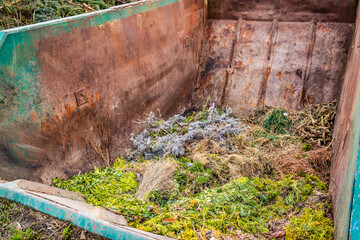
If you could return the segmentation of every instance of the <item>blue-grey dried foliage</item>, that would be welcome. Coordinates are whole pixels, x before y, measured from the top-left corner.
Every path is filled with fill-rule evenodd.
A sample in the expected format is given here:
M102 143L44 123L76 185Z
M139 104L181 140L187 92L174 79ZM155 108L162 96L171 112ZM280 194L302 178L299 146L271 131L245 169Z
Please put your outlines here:
M178 157L185 156L186 148L189 144L206 139L210 139L217 142L226 149L229 149L231 144L231 137L242 134L247 127L242 124L240 120L232 116L232 112L230 108L221 112L213 106L186 118L180 115L175 115L165 121L157 117L154 113L150 113L146 121L140 122L148 127L136 137L133 133L131 136L131 140L133 143L133 148L129 151L128 158L133 159L139 157L144 157L148 159L155 157L161 157L168 154Z

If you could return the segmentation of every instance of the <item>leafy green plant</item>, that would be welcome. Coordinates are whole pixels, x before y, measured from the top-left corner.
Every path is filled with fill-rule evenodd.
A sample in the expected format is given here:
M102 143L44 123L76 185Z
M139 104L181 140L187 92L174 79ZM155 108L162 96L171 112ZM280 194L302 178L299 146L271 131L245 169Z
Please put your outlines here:
M199 162L192 162L189 158L183 157L179 160L180 164L180 168L174 173L174 179L178 184L180 193L190 194L191 195L199 193L207 187L211 187L210 186L209 182L214 181L213 174L210 168L206 168Z
M312 145L308 144L303 144L302 149L304 151L310 151L312 147Z
M9 240L34 240L41 239L41 234L35 232L29 228L24 232L21 230L15 230L15 233L11 236Z
M66 228L65 227L62 233L62 234L64 238L64 240L68 240L70 237L72 233L72 230L70 229L72 225L70 223Z
M290 120L282 110L276 109L271 112L271 114L265 119L264 124L264 128L275 133L287 134L289 131L292 124Z

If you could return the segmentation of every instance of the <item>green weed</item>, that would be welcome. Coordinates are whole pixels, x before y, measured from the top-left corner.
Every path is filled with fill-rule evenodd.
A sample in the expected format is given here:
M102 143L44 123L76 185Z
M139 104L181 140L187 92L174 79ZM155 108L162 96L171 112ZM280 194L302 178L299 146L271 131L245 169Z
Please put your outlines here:
M287 134L289 131L292 124L292 123L290 120L282 110L276 109L271 112L271 114L265 119L264 124L264 128L268 130L269 131L276 133Z
M70 230L70 227L73 225L69 224L66 228L65 227L62 233L62 234L64 238L64 240L68 240L70 237L72 233L72 230Z

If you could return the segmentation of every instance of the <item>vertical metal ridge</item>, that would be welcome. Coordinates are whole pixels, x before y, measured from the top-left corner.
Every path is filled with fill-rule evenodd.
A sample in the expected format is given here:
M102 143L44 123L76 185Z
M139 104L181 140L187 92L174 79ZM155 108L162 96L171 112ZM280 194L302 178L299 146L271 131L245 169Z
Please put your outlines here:
M269 42L268 53L266 58L264 61L264 68L263 77L259 91L258 96L257 107L258 107L264 104L265 100L268 82L272 67L272 61L271 57L274 51L274 49L276 45L278 33L279 22L275 19L272 23L270 40Z
M299 101L300 103L300 107L302 107L306 104L307 100L306 98L307 88L307 84L309 80L310 76L312 61L313 52L316 39L316 27L317 23L313 18L310 23L311 25L309 33L309 37L306 52L306 58L304 70L302 76L303 85L302 88Z
M228 85L229 77L232 72L232 68L234 56L235 47L239 39L239 36L240 34L243 30L245 26L244 21L243 19L239 18L237 22L237 25L233 41L231 48L229 59L228 67L226 70L225 78L225 82L223 87L221 96L220 105L223 106L225 102L225 99Z

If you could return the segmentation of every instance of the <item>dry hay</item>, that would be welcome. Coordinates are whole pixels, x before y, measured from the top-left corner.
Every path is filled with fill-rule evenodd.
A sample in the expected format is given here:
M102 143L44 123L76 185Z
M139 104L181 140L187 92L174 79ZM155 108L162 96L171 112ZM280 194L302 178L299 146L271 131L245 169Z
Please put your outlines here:
M301 149L301 145L294 145L287 148L278 149L276 150L277 154L275 158L271 160L275 168L278 172L286 174L293 174L297 175L303 173L310 175L315 175L319 177L324 181L328 181L329 177L330 166L331 158L332 154L330 149L326 147L320 147L317 149L308 151L304 151Z
M173 161L166 159L162 159L158 161L145 171L141 182L137 191L135 195L137 199L145 199L150 192L155 189L160 192L166 191L169 192L174 189L175 186L173 178L174 173L176 169L177 164Z
M226 182L230 179L233 179L246 176L247 177L251 177L260 176L264 175L264 163L259 161L254 158L248 158L242 154L236 153L232 153L223 148L217 143L214 141L206 139L194 145L190 155L189 156L190 159L195 162L200 162L203 166L212 170L219 178L222 182Z
M242 177L251 177L276 175L280 177L283 174L293 174L298 175L304 173L310 175L316 175L325 181L329 181L329 171L332 153L330 148L324 147L313 146L314 149L309 151L303 149L304 145L298 138L289 136L279 137L279 139L272 140L265 137L254 135L255 131L262 130L258 127L252 127L244 136L240 135L233 139L234 143L233 149L230 151L224 148L218 143L214 141L206 139L191 145L187 150L189 157L193 162L197 161L213 171L223 183L231 179Z

